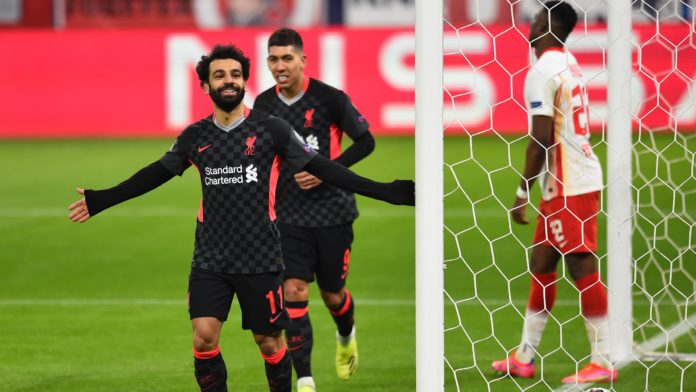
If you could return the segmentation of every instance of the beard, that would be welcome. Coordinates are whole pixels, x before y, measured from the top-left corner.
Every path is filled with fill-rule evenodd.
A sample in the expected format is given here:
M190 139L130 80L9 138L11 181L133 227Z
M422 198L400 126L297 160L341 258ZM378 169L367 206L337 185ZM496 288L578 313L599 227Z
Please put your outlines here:
M223 86L216 90L211 89L209 94L212 100L217 107L226 112L231 112L235 108L242 102L245 95L245 89L236 87L236 86L227 84ZM231 87L237 91L237 95L233 97L223 97L222 92L226 89Z

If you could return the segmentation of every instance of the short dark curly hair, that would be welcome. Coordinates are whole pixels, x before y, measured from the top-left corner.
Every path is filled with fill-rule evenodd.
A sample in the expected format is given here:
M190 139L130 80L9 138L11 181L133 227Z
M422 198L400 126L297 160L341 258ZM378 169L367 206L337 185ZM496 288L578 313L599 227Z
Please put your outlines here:
M294 46L296 50L303 52L303 41L299 33L291 28L283 27L273 32L268 41L268 47L275 46Z
M200 60L196 66L196 72L200 82L201 88L204 84L209 82L210 70L210 65L214 60L225 59L232 59L238 61L242 67L242 76L245 81L249 80L250 62L249 56L247 58L240 49L230 43L229 45L216 45L209 54L201 56Z
M555 26L554 32L558 37L561 42L566 42L565 41L572 31L577 23L578 17L577 13L571 5L562 1L548 1L544 3L544 7L548 10L552 22Z

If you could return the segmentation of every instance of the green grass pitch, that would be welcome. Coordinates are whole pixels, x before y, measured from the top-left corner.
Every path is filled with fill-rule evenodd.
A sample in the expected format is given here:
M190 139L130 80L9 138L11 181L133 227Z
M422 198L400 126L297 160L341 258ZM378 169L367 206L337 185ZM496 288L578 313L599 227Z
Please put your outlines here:
M67 219L67 205L77 198L74 187L101 188L111 186L158 158L170 146L172 140L93 140L1 141L0 244L0 391L197 391L193 373L190 326L185 301L194 227L200 196L197 175L191 170L149 194L106 211L84 225L74 224ZM522 312L529 282L526 275L511 280L510 292L501 276L509 277L524 273L523 246L507 238L496 240L491 252L487 236L506 231L506 212L489 198L476 204L478 234L471 230L459 236L466 262L477 271L476 278L461 260L449 261L444 286L457 301L474 295L482 301L458 301L464 334L452 305L446 305L446 391L477 391L546 390L558 388L560 378L573 371L572 357L581 358L589 349L580 319L574 319L572 286L561 285L558 298L566 301L553 312L564 328L562 349L557 339L559 327L550 325L540 349L549 355L544 361L543 381L516 381L489 374L489 363L514 347L519 341L520 319L514 308ZM415 391L414 210L359 198L361 216L355 224L356 237L348 286L355 297L360 368L349 382L338 381L333 366L334 326L314 287L310 308L315 334L313 369L319 391ZM511 164L521 169L525 140L511 143L509 156L506 143L517 139L478 138L446 138L445 162L464 162L454 168L467 193L483 199L489 190L482 170L491 170L496 192L507 207L518 181L511 168L495 170ZM236 391L265 391L263 363L249 331L242 331L236 302L222 333L221 346L228 367L230 388ZM362 175L385 181L397 178L413 178L414 154L413 138L378 138L375 153L353 168ZM623 369L615 390L677 391L682 380L686 391L695 387L696 370L684 363L651 364L647 385L644 366ZM459 232L472 223L471 206L460 194L445 199L446 224ZM514 227L515 234L526 244L531 238L531 228ZM446 259L457 258L452 236L446 235ZM500 271L487 268L494 252ZM451 188L454 176L446 173L445 191ZM694 273L692 252L688 269ZM514 305L503 306L510 295ZM600 244L607 234L600 228ZM500 343L492 339L492 329Z
M74 187L102 188L112 186L159 157L171 144L171 140L36 141L0 141L5 164L0 169L3 185L0 194L0 251L3 271L0 275L0 391L197 391L193 373L191 329L185 302L196 215L200 200L200 184L194 169L148 194L108 210L84 224L74 224L67 219L67 205L78 198ZM355 226L355 241L349 285L357 304L356 319L360 353L360 369L353 379L345 383L336 377L334 368L335 326L314 288L310 308L315 336L313 367L316 383L325 391L379 390L392 391L415 390L414 241L414 209L360 199L361 215ZM249 331L242 331L239 310L235 300L220 341L229 372L229 384L234 391L266 391L263 361ZM368 161L355 167L360 173L383 181L413 177L413 145L410 139L378 140L378 148Z

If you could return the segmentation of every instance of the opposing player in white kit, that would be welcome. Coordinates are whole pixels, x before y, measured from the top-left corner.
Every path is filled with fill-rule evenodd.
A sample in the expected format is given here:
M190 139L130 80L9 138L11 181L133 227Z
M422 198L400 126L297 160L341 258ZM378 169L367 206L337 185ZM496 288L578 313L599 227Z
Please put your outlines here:
M493 371L517 377L530 378L535 376L534 357L556 296L557 264L563 258L579 293L582 313L591 347L591 361L574 374L563 379L563 383L607 382L615 380L617 375L608 360L607 294L599 276L595 254L597 246L597 216L599 212L600 192L603 186L600 162L592 150L588 125L587 92L581 69L573 55L564 48L564 43L577 21L577 14L569 4L561 1L548 1L534 19L529 39L538 60L529 70L525 80L524 95L530 119L530 141L527 149L525 168L511 213L513 220L521 224L529 224L525 212L528 201L528 191L538 177L542 193L529 268L532 277L521 342L517 350L505 359L493 362Z

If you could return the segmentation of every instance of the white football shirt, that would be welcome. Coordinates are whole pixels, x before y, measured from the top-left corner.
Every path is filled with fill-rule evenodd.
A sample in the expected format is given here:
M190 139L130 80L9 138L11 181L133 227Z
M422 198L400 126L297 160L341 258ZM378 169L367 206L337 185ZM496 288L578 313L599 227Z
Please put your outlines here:
M543 199L548 200L561 196L571 196L589 193L600 190L603 185L602 171L599 160L593 151L590 142L587 92L581 69L573 55L562 48L552 48L545 51L531 67L526 76L524 88L524 95L529 121L529 129L531 129L532 117L537 115L553 117L553 131L552 142L547 155L547 160L539 178Z

